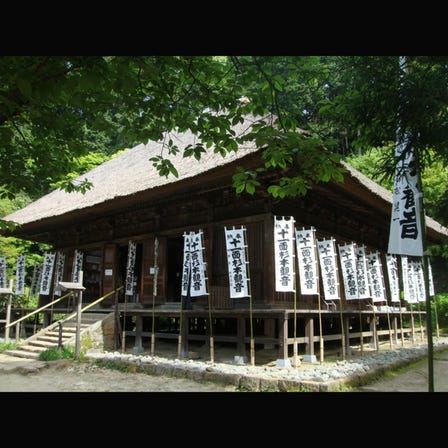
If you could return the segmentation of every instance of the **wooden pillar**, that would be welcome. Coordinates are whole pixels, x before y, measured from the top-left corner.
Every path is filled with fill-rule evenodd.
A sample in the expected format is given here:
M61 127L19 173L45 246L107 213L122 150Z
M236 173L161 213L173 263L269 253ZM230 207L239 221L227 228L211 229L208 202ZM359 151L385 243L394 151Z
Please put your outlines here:
M189 346L188 342L189 324L189 318L186 312L184 311L183 311L180 318L182 319L181 327L181 332L182 344L181 348L182 358L188 358Z
M289 359L288 348L288 316L285 312L282 317L279 318L279 334L278 338L279 344L279 351L278 358L276 363L278 367L291 367L291 363Z
M351 355L350 338L350 318L347 316L345 316L344 319L344 325L345 339L345 343L346 345L345 350L347 355Z
M372 317L371 317L369 325L370 325L370 331L372 335L370 345L371 348L375 349L377 348L376 333L376 321L374 316Z
M275 337L275 319L268 318L264 318L266 319L263 319L264 323L264 334L266 337L273 338ZM274 348L274 344L268 343L270 344L264 344L264 349L270 349Z
M392 324L393 328L394 340L394 344L398 344L398 329L397 316L393 316Z
M246 320L244 316L239 316L241 317L237 317L237 355L234 356L234 362L238 364L245 364L248 360L246 353L245 335L246 333Z
M135 333L135 341L134 345L133 350L135 353L139 353L143 351L142 336L143 324L143 320L142 316L138 315L136 315L136 321L135 326L136 324Z
M303 357L303 362L309 362L313 363L317 361L316 357L314 353L314 319L310 317L305 319L305 329L306 341L305 354Z

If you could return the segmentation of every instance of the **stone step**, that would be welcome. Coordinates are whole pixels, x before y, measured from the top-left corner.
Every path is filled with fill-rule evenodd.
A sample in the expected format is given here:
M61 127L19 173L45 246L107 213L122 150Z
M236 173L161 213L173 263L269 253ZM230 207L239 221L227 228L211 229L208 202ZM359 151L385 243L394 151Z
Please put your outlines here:
M45 341L58 343L59 341L59 336L58 334L54 335L44 334L46 335L40 335L38 339L39 340ZM64 335L62 332L62 341L63 343L65 338L66 339L72 338L72 334L67 334L64 339Z
M29 341L29 345L40 347L49 348L55 347L58 345L57 342L52 341L52 342L41 340L39 337L39 339L31 341Z
M40 352L32 352L24 350L20 350L16 349L16 350L11 349L9 350L4 351L5 354L12 356L23 358L34 359L38 359L39 355Z
M39 354L39 353L44 351L48 349L48 347L32 345L25 344L27 345L22 345L18 348L21 350L37 353Z

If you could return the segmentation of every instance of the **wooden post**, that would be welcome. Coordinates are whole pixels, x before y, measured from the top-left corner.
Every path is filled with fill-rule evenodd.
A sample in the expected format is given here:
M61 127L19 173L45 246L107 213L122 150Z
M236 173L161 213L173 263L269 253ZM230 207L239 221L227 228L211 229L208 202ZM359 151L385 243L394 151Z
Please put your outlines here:
M349 320L350 318L348 316L344 317L344 322L343 324L342 310L340 313L341 325L343 325L343 328L341 329L342 349L342 356L344 361L346 359L345 354L351 355L350 340L350 329ZM343 342L344 340L344 333L345 335L345 343Z
M5 334L4 338L6 343L10 342L9 341L9 336L10 332L9 325L11 321L12 296L13 283L13 279L10 279L9 282L9 288L8 288L11 292L7 294L7 304L6 311Z
M359 309L359 322L360 330L359 328L360 334L360 343L361 355L362 357L364 352L363 339L363 335L362 322L361 305L361 301L362 300L358 299Z
M397 316L393 316L392 323L393 329L393 333L394 343L397 344L398 344L398 327Z
M303 360L307 360L309 362L315 362L314 345L314 319L312 318L307 318L306 321L305 328L305 332L307 341L306 346L306 355Z
M154 269L153 286L152 309L152 317L151 340L151 355L154 355L155 351L155 298L157 295L157 289L158 269L159 271L158 264L158 239L155 235L154 242Z
M142 336L143 324L143 320L142 316L138 315L136 315L136 322L135 341L133 351L139 353L143 351Z
M378 353L379 349L379 341L377 332L376 315L375 308L375 304L372 298L372 302L373 322L373 327L371 327L372 331L373 343L373 349L374 347Z
M286 312L279 318L279 337L278 335L279 343L279 351L278 355L277 366L282 367L290 367L289 355L288 350L288 316Z
M81 346L81 339L80 334L81 330L82 308L82 289L77 291L77 310L76 327L75 350L75 359L79 358ZM83 283L83 272L81 269L79 272L79 278L78 282L81 286Z
M246 359L245 337L246 331L246 322L244 316L239 316L241 317L237 317L237 356L235 360L239 363L244 363Z

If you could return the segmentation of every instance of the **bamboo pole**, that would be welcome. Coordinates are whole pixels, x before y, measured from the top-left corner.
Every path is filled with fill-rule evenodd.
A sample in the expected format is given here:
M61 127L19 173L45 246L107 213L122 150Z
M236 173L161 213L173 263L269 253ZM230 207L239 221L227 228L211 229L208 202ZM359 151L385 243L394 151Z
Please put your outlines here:
M363 356L364 352L363 339L362 322L361 303L361 299L358 299L359 313L359 322L360 340L360 344L361 356Z
M206 279L207 291L208 306L209 328L209 336L210 360L212 367L214 364L214 340L213 331L212 310L210 292L208 275L204 278ZM204 250L204 244L203 233L202 229L200 229L200 233L202 245L202 249ZM204 264L206 265L206 263L204 260Z
M246 231L245 227L243 232L244 238L244 243L246 256L246 260L248 276L248 284L250 315L250 362L253 367L255 364L255 350L253 330L253 317L252 302L251 285L250 272L249 255L247 242Z
M345 360L346 358L346 351L345 330L343 320L343 306L341 294L341 289L340 282L338 279L337 283L339 302L340 319L341 325L341 345L342 359ZM337 260L335 260L335 262L336 278L339 279L339 270ZM335 255L337 253L335 244L335 240L333 240L333 247Z
M122 346L121 351L122 349L122 353L125 353L126 347L126 316L127 296L128 295L124 294L124 298L123 317L122 338Z
M376 307L372 297L372 305L373 319L373 323L372 327L373 329L373 333L374 345L377 352L379 351L379 340L377 332L376 314L375 309Z
M152 309L152 315L151 338L151 355L155 355L155 298L157 295L157 290L158 268L158 239L155 235L154 242L154 269L153 286Z
M316 264L316 275L317 287L318 295L317 293L318 305L319 331L319 351L320 355L319 357L321 365L324 361L324 345L322 323L321 300L320 288L319 277L319 263L317 247L314 228L311 228L313 237L313 244L315 256Z

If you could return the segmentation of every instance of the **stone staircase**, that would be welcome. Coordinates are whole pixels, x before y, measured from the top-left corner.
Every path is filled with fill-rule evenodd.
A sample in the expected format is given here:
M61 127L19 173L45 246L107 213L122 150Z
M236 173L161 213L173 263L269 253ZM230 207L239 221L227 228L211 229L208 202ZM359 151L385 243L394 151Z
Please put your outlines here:
M4 353L13 356L31 359L38 359L40 353L46 350L54 347L58 347L60 334L62 346L74 345L76 337L76 316L74 316L68 320L62 319L62 323L56 322L48 326L24 341L15 349L5 350ZM109 314L102 313L82 312L80 335L101 325L102 320L104 320Z

